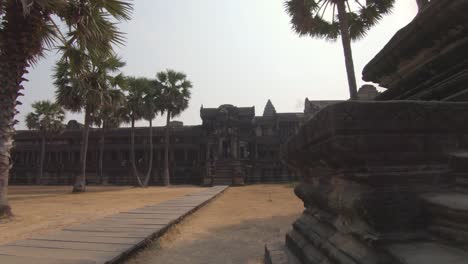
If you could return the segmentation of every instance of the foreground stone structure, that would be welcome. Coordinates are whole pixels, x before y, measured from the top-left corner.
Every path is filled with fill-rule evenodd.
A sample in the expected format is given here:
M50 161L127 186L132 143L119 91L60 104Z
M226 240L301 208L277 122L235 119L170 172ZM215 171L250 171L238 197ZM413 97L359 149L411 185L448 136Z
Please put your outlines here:
M466 95L468 91L466 74L468 58L467 48L468 34L468 2L461 0L434 0L407 26L398 32L385 47L365 68L363 74L364 80L375 82L388 89L376 97L378 101L350 101L330 105L314 115L284 147L283 154L287 162L301 172L303 180L295 189L296 195L304 202L305 210L287 235L284 243L266 246L266 263L298 263L305 264L328 263L376 264L385 263L412 264L457 264L468 263L468 180L468 127L467 118L468 104Z
M468 215L468 195L456 194L458 183L468 171L458 165L468 163L468 159L458 153L468 147L468 123L464 122L468 103L414 102L396 102L344 102L327 107L302 127L296 136L289 141L284 153L291 165L299 169L304 177L303 182L294 189L298 197L303 200L306 208L303 214L294 224L286 239L287 248L303 263L347 263L401 263L394 259L404 259L403 263L465 263L461 262L428 262L434 254L449 254L457 252L454 256L468 260L468 255L454 246L468 242L468 236L458 232L467 228L466 220ZM416 256L420 257L427 254L427 262L414 262L408 261ZM452 242L451 246L445 245L447 240Z

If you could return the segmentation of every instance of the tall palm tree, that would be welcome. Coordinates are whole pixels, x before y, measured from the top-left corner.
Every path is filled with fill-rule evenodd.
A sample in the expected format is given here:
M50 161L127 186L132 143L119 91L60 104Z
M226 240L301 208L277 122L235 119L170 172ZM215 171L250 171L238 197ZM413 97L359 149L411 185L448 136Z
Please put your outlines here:
M357 87L351 47L351 40L359 39L364 37L369 29L377 23L381 19L384 14L390 13L395 1L395 0L327 0L289 0L285 2L286 11L291 17L292 29L301 36L308 35L312 37L323 38L330 40L335 40L341 35L342 42L344 53L350 96L352 100L357 99ZM323 18L329 15L331 16L331 21Z
M17 113L16 106L20 103L16 100L21 94L23 87L24 76L28 71L30 64L36 62L43 53L45 48L52 46L54 38L58 35L51 16L55 14L60 14L66 2L65 0L32 0L28 1L8 0L2 0L0 3L0 217L11 216L12 214L7 195L8 181L11 157L10 153L13 143L14 125L18 122L14 119Z
M156 116L157 113L160 109L159 105L160 93L160 88L156 81L141 77L136 78L134 77L128 77L126 85L127 97L126 112L127 118L131 124L130 145L130 161L133 173L136 178L139 185L143 187L148 185L152 169L153 151L152 144L153 146L152 135L152 122ZM149 137L150 149L149 166L146 174L143 180L141 178L136 165L135 154L135 122L142 119L149 121Z
M105 90L103 98L104 103L99 109L95 116L94 121L95 126L101 127L101 134L99 146L98 178L98 182L101 182L103 178L103 160L105 144L105 134L108 129L117 128L123 123L123 119L119 106L125 103L125 96L123 92L119 89L112 88L114 89ZM119 77L114 79L120 79ZM116 82L114 85L118 85Z
M191 94L192 83L187 78L186 74L181 72L177 72L173 70L168 70L157 73L157 80L161 86L161 102L162 112L166 113L165 143L165 153L164 166L163 185L170 185L169 158L170 134L170 122L171 118L178 116L188 107Z
M80 52L76 51L77 56L83 56L79 59L73 58L73 60L62 60L57 63L54 74L56 90L56 99L58 103L66 109L73 112L79 112L84 111L84 126L82 136L82 141L80 155L80 159L81 173L77 175L73 188L73 192L84 192L86 189L86 166L89 131L91 124L95 121L101 107L107 103L106 94L113 80L112 74L118 71L124 64L114 54L107 57L96 58L84 55ZM82 65L77 66L76 60Z
M34 130L39 130L41 137L41 147L39 167L39 173L36 179L36 183L40 184L43 177L43 167L45 154L46 140L48 138L58 134L62 131L64 127L63 122L65 118L65 113L61 106L55 103L48 101L38 101L34 103L33 102L32 107L34 111L29 113L26 117L26 124L29 129Z
M150 80L149 86L146 88L144 97L143 98L143 118L149 122L149 166L145 177L143 182L143 186L147 186L149 183L150 177L152 170L153 164L152 166L153 158L153 147L152 122L156 117L157 114L162 111L161 104L161 87L158 82L154 80Z
M97 111L99 106L104 104L104 90L103 83L107 79L108 73L112 71L109 61L116 60L113 51L113 44L123 44L123 34L118 30L116 21L128 20L132 11L132 5L129 0L70 0L65 11L64 21L68 27L67 37L61 47L62 57L57 64L55 76L57 89L57 101L67 109L76 112L83 110L85 114L82 145L80 155L81 173L76 177L72 192L84 192L86 188L86 163L88 143L89 128Z

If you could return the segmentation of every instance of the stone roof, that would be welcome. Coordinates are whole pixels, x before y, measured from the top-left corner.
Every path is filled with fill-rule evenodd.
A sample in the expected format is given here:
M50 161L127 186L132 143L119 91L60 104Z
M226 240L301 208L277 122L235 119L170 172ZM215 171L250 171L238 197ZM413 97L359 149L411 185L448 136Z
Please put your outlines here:
M276 110L270 99L269 99L266 104L264 109L263 116L273 116L277 114Z
M311 117L315 115L322 109L329 105L331 105L337 103L342 102L342 100L310 100L307 98L305 99L304 108L304 115L310 118Z
M363 80L377 83L388 90L379 95L378 100L449 100L460 99L461 95L468 97L468 89L463 85L468 79L466 71L468 42L467 36L468 32L468 17L465 12L468 8L468 0L438 0L431 2L406 26L397 32L385 46L365 67L362 74Z
M210 119L215 117L219 114L225 112L232 114L235 114L241 117L252 117L252 119L255 115L255 108L253 107L238 107L231 105L227 104L223 104L225 105L222 105L217 108L205 108L201 107L200 111L200 115L202 119Z

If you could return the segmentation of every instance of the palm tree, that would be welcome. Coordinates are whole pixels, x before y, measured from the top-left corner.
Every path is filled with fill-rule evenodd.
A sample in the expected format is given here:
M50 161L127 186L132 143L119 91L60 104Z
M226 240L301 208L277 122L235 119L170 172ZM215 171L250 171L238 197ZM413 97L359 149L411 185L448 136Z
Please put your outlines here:
M170 130L170 122L171 118L178 116L188 107L191 94L190 90L192 87L192 83L187 78L186 74L172 70L168 70L157 73L157 80L161 85L161 102L162 112L166 113L165 143L165 155L164 166L163 185L170 185L169 160Z
M66 0L32 0L28 1L8 0L1 0L0 5L0 118L0 217L7 217L12 215L11 208L8 201L7 193L10 164L10 152L13 145L13 141L14 125L18 122L14 119L17 113L16 106L20 103L16 100L21 94L23 87L24 76L28 71L30 64L36 62L43 53L45 48L52 46L54 39L57 35L57 31L51 16L60 13L66 3Z
M53 21L52 16L56 15L68 21L68 28L73 28L78 24L86 38L80 37L76 34L71 38L79 40L92 50L94 54L101 53L111 50L111 44L102 45L104 40L114 40L113 43L122 41L122 37L116 29L115 22L108 20L109 14L118 20L129 19L132 5L122 0L108 0L104 1L96 0L81 1L71 0L1 0L0 5L0 82L2 86L0 90L0 217L11 216L12 212L7 197L8 179L11 159L10 154L13 142L14 125L18 122L15 120L17 100L23 88L22 83L30 65L40 58L45 48L53 46L55 38L59 37L65 43L64 38ZM96 16L103 19L91 20L86 18L83 10L85 6Z
M45 154L46 140L47 138L58 134L62 131L64 127L63 122L65 118L65 114L63 109L57 104L49 101L39 101L32 104L33 112L29 113L26 117L26 124L28 129L35 130L39 130L41 137L41 147L39 167L39 174L36 178L36 183L40 184L43 177L43 167Z
M67 37L60 48L63 54L55 70L55 84L57 88L57 101L67 109L74 112L84 111L85 115L80 158L81 173L76 177L72 192L84 192L86 188L86 164L89 129L98 110L99 106L104 104L104 94L108 73L113 71L109 62L113 60L118 61L113 53L113 44L123 44L123 38L114 21L129 20L132 9L132 5L126 0L89 0L85 1L70 1L65 11L64 20L69 29Z
M125 100L125 96L123 92L119 89L113 89L105 90L104 103L99 109L94 119L94 124L99 127L101 127L101 134L99 152L98 175L99 179L98 182L101 182L103 178L103 160L105 144L105 134L108 129L116 128L120 127L121 123L123 122L123 118L119 109L120 105L124 104ZM116 82L114 85L118 85Z
M161 87L158 82L154 80L150 80L149 84L145 91L146 92L143 98L143 118L149 122L149 148L150 152L149 157L149 166L145 178L143 182L143 186L147 186L149 182L150 176L152 171L153 151L152 121L155 119L158 112L161 112Z
M152 129L152 122L156 116L157 112L160 111L159 103L160 97L160 87L156 81L141 77L137 78L133 77L128 77L126 86L127 94L126 114L128 119L131 124L130 147L130 160L133 173L136 178L139 185L143 187L148 185L152 169L153 152ZM149 122L149 137L150 149L149 166L146 174L143 180L141 179L136 165L135 156L135 122L143 118Z
M83 56L78 60L74 59L69 61L79 61L81 65L77 66L76 63L70 63L64 60L58 61L54 74L56 90L56 99L58 103L66 109L73 112L79 112L84 111L84 126L82 136L82 142L80 154L80 159L81 173L76 177L72 192L84 192L86 189L86 166L89 131L91 124L95 121L101 107L107 103L106 94L114 78L111 74L119 70L125 64L113 55L97 59L84 55L78 51L76 51L77 56Z
M352 100L357 99L357 87L351 47L351 40L359 39L364 37L369 29L377 23L381 19L383 15L391 12L395 0L366 0L364 4L362 0L289 0L285 2L286 11L291 17L292 29L301 36L308 35L312 37L323 38L330 40L336 40L340 34L342 42L344 53L350 96ZM331 22L324 19L324 15L331 15Z

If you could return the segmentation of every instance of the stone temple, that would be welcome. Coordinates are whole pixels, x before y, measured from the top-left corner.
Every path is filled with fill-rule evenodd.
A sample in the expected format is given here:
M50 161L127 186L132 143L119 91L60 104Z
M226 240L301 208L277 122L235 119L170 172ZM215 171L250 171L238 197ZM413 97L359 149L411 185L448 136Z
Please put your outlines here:
M205 185L232 184L236 185L263 182L285 182L297 179L298 173L286 165L280 158L280 147L290 136L296 133L305 119L316 114L322 107L340 101L310 101L306 99L304 112L292 113L278 113L269 99L261 116L255 116L255 107L238 107L231 105L222 105L217 108L200 108L200 115L203 124L194 126L185 126L180 122L175 121L171 122L170 157L171 184L190 184ZM118 128L105 131L105 147L103 159L103 177L98 176L99 145L102 131L98 129L90 129L87 161L87 180L89 184L110 184L123 185L136 184L136 179L132 175L130 163L130 128ZM75 121L70 121L62 134L47 141L44 169L44 174L41 184L72 184L76 175L80 172L79 163L82 125ZM36 131L17 131L15 138L15 147L13 153L13 166L10 180L11 184L36 184L40 149L40 134ZM154 127L153 132L153 173L150 184L161 184L164 155L164 127ZM148 127L138 127L135 133L135 147L137 167L143 172L147 169L149 148ZM372 87L376 96L377 91Z

